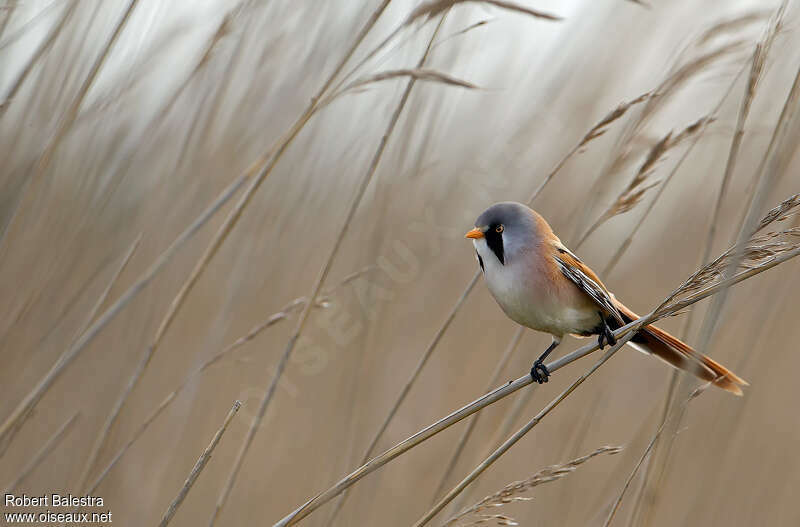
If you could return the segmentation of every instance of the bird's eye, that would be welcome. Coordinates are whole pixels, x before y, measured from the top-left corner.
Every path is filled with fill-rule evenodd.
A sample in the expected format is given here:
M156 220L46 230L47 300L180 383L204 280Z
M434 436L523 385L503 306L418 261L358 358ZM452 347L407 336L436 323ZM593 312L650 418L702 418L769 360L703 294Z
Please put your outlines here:
M498 233L502 233L504 230L504 226L501 224L495 228L495 231Z

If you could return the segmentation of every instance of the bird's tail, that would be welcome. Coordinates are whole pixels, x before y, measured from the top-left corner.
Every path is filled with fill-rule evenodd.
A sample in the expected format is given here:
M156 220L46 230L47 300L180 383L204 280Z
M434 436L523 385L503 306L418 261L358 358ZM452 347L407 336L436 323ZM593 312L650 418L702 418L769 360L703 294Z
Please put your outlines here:
M689 372L701 379L710 382L719 387L736 395L742 396L741 386L747 386L749 383L712 359L695 350L685 343L666 332L656 327L649 325L639 331L630 341L634 346L647 353L653 354L676 368ZM626 324L639 318L636 314L619 302L614 301Z

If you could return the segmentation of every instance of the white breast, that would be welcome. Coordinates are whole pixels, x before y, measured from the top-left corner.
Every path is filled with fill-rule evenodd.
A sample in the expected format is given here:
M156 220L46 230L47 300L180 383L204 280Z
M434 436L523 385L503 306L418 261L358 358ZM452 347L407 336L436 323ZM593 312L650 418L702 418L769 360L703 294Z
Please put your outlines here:
M567 333L580 333L595 326L597 322L597 312L591 305L584 302L574 302L571 294L567 299L560 290L547 282L547 276L539 267L542 262L536 260L535 256L525 252L506 256L505 265L501 263L488 246L484 239L476 239L473 243L484 264L484 275L488 288L506 315L517 323L535 330L547 332L559 337Z

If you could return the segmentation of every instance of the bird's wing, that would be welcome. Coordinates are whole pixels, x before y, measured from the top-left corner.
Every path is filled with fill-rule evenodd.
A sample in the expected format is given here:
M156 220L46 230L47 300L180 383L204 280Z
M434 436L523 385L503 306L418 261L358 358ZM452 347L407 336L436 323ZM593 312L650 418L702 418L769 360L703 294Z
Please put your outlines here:
M568 249L559 242L555 244L555 249L553 257L562 274L571 281L581 290L585 293L601 308L613 316L622 325L623 320L610 294L596 274Z

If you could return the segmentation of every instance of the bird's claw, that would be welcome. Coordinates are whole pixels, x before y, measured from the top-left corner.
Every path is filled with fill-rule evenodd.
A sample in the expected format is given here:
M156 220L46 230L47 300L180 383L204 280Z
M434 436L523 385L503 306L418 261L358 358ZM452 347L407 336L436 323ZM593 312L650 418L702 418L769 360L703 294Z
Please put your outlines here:
M617 341L611 329L603 316L602 312L600 312L602 327L598 337L598 346L601 351L604 347L604 341L608 343L611 347L612 346L616 345Z
M533 380L540 384L548 382L549 378L549 372L546 366L542 362L541 360L536 360L533 365L530 373Z
M613 346L617 344L617 340L613 333L607 325L606 327L606 339L609 345Z

